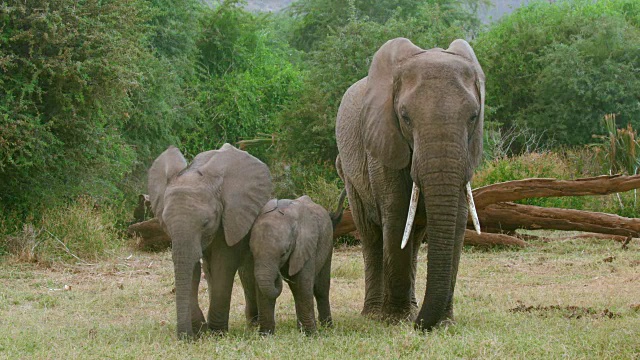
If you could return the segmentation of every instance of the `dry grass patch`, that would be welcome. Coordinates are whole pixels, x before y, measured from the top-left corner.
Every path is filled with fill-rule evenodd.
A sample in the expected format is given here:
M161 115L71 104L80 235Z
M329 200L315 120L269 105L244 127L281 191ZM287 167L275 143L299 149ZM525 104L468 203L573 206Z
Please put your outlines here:
M338 248L334 254L331 297L335 328L321 330L317 336L307 337L299 333L296 327L293 299L287 286L278 301L276 336L260 337L254 329L246 327L243 312L244 300L238 280L233 292L229 334L225 336L206 336L192 343L178 342L175 337L175 310L171 256L169 252L156 254L124 253L93 265L62 265L45 266L16 262L6 257L0 267L0 358L170 358L309 359L364 358L368 359L409 358L638 358L640 351L638 296L640 292L640 245L632 242L627 250L621 250L618 243L595 240L538 242L526 250L482 251L468 248L463 255L456 293L456 324L427 334L414 331L411 324L389 325L359 316L364 295L362 256L358 248ZM421 301L425 286L426 254L424 250L420 255L417 296ZM200 288L200 305L206 311L207 298L206 281ZM577 313L584 310L588 316L569 316L572 309ZM531 307L531 311L510 311L518 306ZM606 309L616 316L598 316ZM612 255L612 262L602 261Z

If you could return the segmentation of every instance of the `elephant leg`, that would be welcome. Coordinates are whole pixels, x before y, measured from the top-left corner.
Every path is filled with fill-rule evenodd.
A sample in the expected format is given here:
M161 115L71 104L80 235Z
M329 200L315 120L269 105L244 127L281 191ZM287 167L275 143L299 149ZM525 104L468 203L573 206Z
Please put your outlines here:
M192 276L192 290L190 295L191 320L193 333L197 336L206 328L206 321L202 312L199 307L198 294L200 280L202 271L200 261L196 262Z
M453 310L453 301L459 263L463 246L464 237L468 216L468 212L465 195L464 194L459 197L458 215L456 223L456 228L453 259L452 264L452 274L450 294L446 309L446 318L450 321L454 321Z
M314 287L314 294L318 310L319 317L319 321L322 326L330 327L333 325L330 307L329 293L330 291L330 280L331 258L330 254L329 257L322 269L316 276Z
M254 272L254 265L252 256L250 254L246 256L238 272L244 292L245 302L245 317L249 326L253 326L257 325L259 321L258 314L257 293Z
M205 264L208 269L208 274L207 278L209 286L209 296L210 304L208 312L208 325L209 329L215 332L224 332L228 331L228 325L231 295L235 274L239 267L241 258L238 254L224 243L220 244L212 245L206 256L209 260Z
M263 294L258 289L257 294L257 303L259 311L259 333L264 335L269 334L273 334L275 331L275 312L276 298L272 298L268 297ZM278 277L276 281L280 283L275 286L282 288L282 278Z
M415 309L411 302L415 300L414 286L415 282L415 272L413 262L415 258L414 253L414 241L409 241L405 249L401 249L400 244L404 230L404 224L397 226L385 224L383 232L384 239L384 245L383 249L384 257L384 295L382 308L382 312L385 319L392 321L405 320L409 319L414 315Z
M363 309L361 313L366 316L376 317L380 315L383 301L383 254L382 233L380 227L367 218L364 205L356 191L349 182L345 182L345 186L349 197L349 202L356 227L360 234L363 253L365 272L365 296Z
M314 272L303 268L303 270L294 277L289 283L294 299L298 324L298 326L308 335L316 333L316 324L314 304L314 287L313 283L314 279Z

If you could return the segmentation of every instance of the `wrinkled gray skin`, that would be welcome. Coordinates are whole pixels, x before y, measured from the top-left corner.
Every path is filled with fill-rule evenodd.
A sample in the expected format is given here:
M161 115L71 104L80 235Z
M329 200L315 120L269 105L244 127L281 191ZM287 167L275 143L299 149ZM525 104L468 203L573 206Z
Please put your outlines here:
M314 333L316 329L314 298L316 299L320 323L324 325L331 325L331 314L329 300L330 276L333 227L329 213L321 206L316 204L306 195L294 200L272 199L263 208L251 231L250 248L253 256L259 311L260 334L273 333L275 329L275 321L274 312L276 301L282 290L282 278L287 281L294 297L298 323L305 333Z
M336 162L337 170L344 181L356 226L361 235L365 265L365 300L362 314L394 320L411 318L417 308L414 289L418 249L425 234L428 240L428 260L427 288L422 306L415 320L416 328L429 330L441 322L453 320L452 302L467 216L467 209L464 188L481 159L485 77L472 49L465 40L455 40L447 50L440 49L422 50L405 38L389 40L375 54L367 77L353 84L344 95L337 115L336 132L339 155ZM409 205L413 180L421 190L416 221L427 226L415 226L408 244L402 251L400 246Z
M149 171L148 188L153 211L172 240L172 255L174 266L176 294L177 330L178 338L192 338L207 328L219 332L227 332L232 288L235 274L244 261L245 267L239 272L245 292L247 320L254 321L257 317L257 303L255 297L255 286L249 248L249 231L265 203L269 200L272 187L269 170L265 164L247 153L226 143L221 149L204 152L196 156L189 167L178 149L171 146L155 160ZM210 301L207 322L199 307L197 295L201 274L201 258L207 280Z

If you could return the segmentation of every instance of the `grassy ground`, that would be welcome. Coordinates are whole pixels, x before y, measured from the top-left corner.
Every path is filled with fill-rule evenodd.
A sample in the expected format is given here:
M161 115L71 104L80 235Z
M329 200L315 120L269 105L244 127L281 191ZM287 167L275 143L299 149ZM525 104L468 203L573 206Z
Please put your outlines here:
M177 342L175 335L175 316L171 254L122 253L111 260L93 265L54 265L50 267L14 262L6 257L0 265L0 358L101 358L149 359L162 358L320 359L430 358L509 358L544 359L557 358L640 359L640 244L632 242L627 250L620 249L620 244L601 240L560 240L548 243L537 242L529 249L482 251L468 248L463 255L455 301L457 324L426 334L414 331L410 324L388 325L359 316L364 290L362 263L359 248L346 248L335 251L331 296L335 328L321 330L317 336L307 338L296 330L293 300L287 288L279 300L277 312L277 332L275 336L261 337L244 325L243 298L239 285L234 288L229 334L225 336L207 336L193 343ZM426 251L420 255L417 296L422 300L426 267ZM201 287L201 307L206 303L206 290Z

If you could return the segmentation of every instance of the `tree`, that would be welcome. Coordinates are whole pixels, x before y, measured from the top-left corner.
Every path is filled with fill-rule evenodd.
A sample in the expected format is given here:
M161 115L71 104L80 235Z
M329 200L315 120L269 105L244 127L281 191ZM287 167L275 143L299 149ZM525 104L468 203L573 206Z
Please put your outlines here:
M473 46L487 76L487 88L488 120L499 122L505 129L515 126L533 129L548 143L553 141L557 144L584 144L590 142L592 134L602 133L601 120L606 113L617 113L618 125L623 126L630 122L636 128L640 119L640 103L637 96L640 91L640 78L636 75L640 64L640 7L635 0L611 0L594 2L586 0L574 0L555 3L537 2L519 9L502 20L477 38Z
M350 85L367 75L370 62L375 52L387 40L397 37L406 37L422 48L447 47L451 41L457 38L464 38L468 24L459 21L456 14L449 12L439 5L426 4L419 7L411 17L403 18L398 14L382 24L373 21L353 19L317 44L317 48L309 53L307 63L309 71L298 101L291 103L280 116L280 133L283 140L281 145L291 158L297 158L308 162L308 160L333 162L337 154L335 139L335 119L341 98Z

